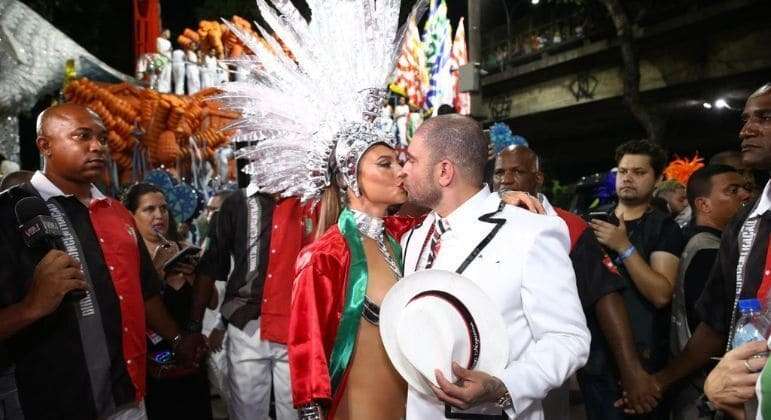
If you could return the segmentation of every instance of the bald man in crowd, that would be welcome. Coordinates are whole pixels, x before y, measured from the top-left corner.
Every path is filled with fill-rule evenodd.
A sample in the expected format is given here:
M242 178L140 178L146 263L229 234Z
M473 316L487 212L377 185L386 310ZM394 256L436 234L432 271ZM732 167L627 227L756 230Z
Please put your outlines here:
M630 406L639 408L640 412L646 411L645 407L654 407L661 396L648 373L643 369L636 352L628 314L622 298L623 282L609 257L602 248L593 232L579 216L552 206L544 195L540 193L544 180L540 158L531 148L520 146L506 148L496 156L493 183L496 190L523 191L538 197L548 215L560 217L567 225L571 241L570 258L575 272L578 291L592 337L589 359L586 366L579 371L578 378L582 391L588 419L622 418L624 413L613 405L620 396L620 390L614 385L620 380L628 395ZM546 420L564 418L568 415L567 386L551 392L544 402Z
M0 194L0 280L0 340L7 344L16 369L20 401L26 419L146 419L144 405L146 349L145 331L148 327L172 344L179 359L186 364L193 364L204 346L200 336L183 337L163 306L159 296L160 284L144 242L139 240L132 216L119 202L102 194L93 184L105 173L107 160L106 129L98 116L83 106L64 103L47 109L38 118L36 145L45 162L44 171L35 172L31 179ZM43 244L26 244L18 227L25 220L17 220L16 207L22 200L35 201L48 210L61 233L59 250Z

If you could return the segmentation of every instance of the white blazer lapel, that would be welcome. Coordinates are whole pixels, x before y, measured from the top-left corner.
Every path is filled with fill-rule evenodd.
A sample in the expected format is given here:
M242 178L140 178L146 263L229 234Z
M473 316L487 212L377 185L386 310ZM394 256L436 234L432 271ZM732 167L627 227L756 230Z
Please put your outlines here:
M465 221L464 225L456 233L459 240L456 246L457 252L453 252L452 256L447 255L446 257L451 259L453 266L445 268L457 271L463 272L487 252L490 250L486 248L496 235L489 236L495 229L496 233L500 228L498 226L505 223L505 218L496 218L495 214L499 211L500 200L497 199L497 195L491 195L478 209L473 219ZM440 260L442 256L440 251Z

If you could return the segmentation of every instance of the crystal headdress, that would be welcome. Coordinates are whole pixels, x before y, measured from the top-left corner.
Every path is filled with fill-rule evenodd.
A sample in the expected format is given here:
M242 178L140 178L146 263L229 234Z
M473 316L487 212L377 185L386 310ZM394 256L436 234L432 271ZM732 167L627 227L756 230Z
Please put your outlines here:
M233 64L249 68L249 80L224 84L221 98L227 106L241 113L242 117L231 126L239 131L234 140L254 142L240 151L239 155L251 161L245 169L263 192L299 197L304 200L316 198L337 173L342 188L350 188L357 196L359 192L356 176L358 162L362 154L376 143L392 143L392 138L378 131L378 117L388 78L392 72L403 36L403 31L397 31L401 0L307 0L311 13L310 23L305 20L290 0L271 0L272 6L265 0L256 0L265 22L274 30L274 35L257 25L264 38L263 42L230 24L231 28L254 54ZM421 0L412 12L418 14L425 10L425 2Z

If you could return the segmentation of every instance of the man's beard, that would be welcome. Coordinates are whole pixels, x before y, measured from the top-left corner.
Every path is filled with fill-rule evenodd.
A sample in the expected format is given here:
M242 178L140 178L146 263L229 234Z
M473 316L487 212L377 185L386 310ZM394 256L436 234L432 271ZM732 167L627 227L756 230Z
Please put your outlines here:
M422 183L423 188L408 190L408 201L421 207L433 209L437 206L441 198L441 194L440 190L432 185L427 176L426 178L426 182Z
M632 194L628 193L620 194L618 196L619 201L627 205L637 205L645 203L650 202L651 198L652 198L652 194L642 195L636 191Z

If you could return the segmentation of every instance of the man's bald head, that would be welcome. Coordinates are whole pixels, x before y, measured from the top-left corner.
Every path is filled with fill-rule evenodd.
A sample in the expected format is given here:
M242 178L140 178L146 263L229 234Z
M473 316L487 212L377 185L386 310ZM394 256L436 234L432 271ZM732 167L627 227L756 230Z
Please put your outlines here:
M451 161L461 173L463 179L474 185L482 185L484 177L484 168L488 154L488 141L484 135L478 122L467 116L456 114L448 114L431 118L420 125L419 132L435 163L444 160Z
M739 136L741 140L742 162L749 168L760 171L771 171L771 122L768 117L771 112L771 84L765 84L758 89L747 99L741 116L743 125L739 132Z
M498 154L496 158L496 163L506 157L514 157L520 160L524 163L528 165L530 171L540 171L540 158L532 149L526 146L510 146Z
M97 113L84 106L68 102L52 106L47 108L37 116L37 122L35 126L38 137L42 136L51 125L63 120L68 120L78 116L87 115L94 119L101 128L105 129L104 123Z
M543 184L543 175L541 171L540 158L533 150L525 146L516 146L505 149L496 156L495 167L493 178L493 182L495 190L502 190L523 191L532 194L536 194Z
M771 83L767 83L765 84L759 88L748 97L748 100L756 97L766 95L771 93Z
M64 119L70 119L76 116L87 115L91 117L104 129L105 127L100 117L92 110L82 105L71 103L64 103L49 107L39 114L36 123L36 133L38 137L44 136L46 132L52 128L52 126Z
M92 111L81 105L66 103L53 106L45 110L38 116L37 125L38 135L36 142L38 148L45 161L44 173L50 178L56 178L80 185L87 191L90 184L100 179L105 173L107 158L106 137L106 129L100 118Z

